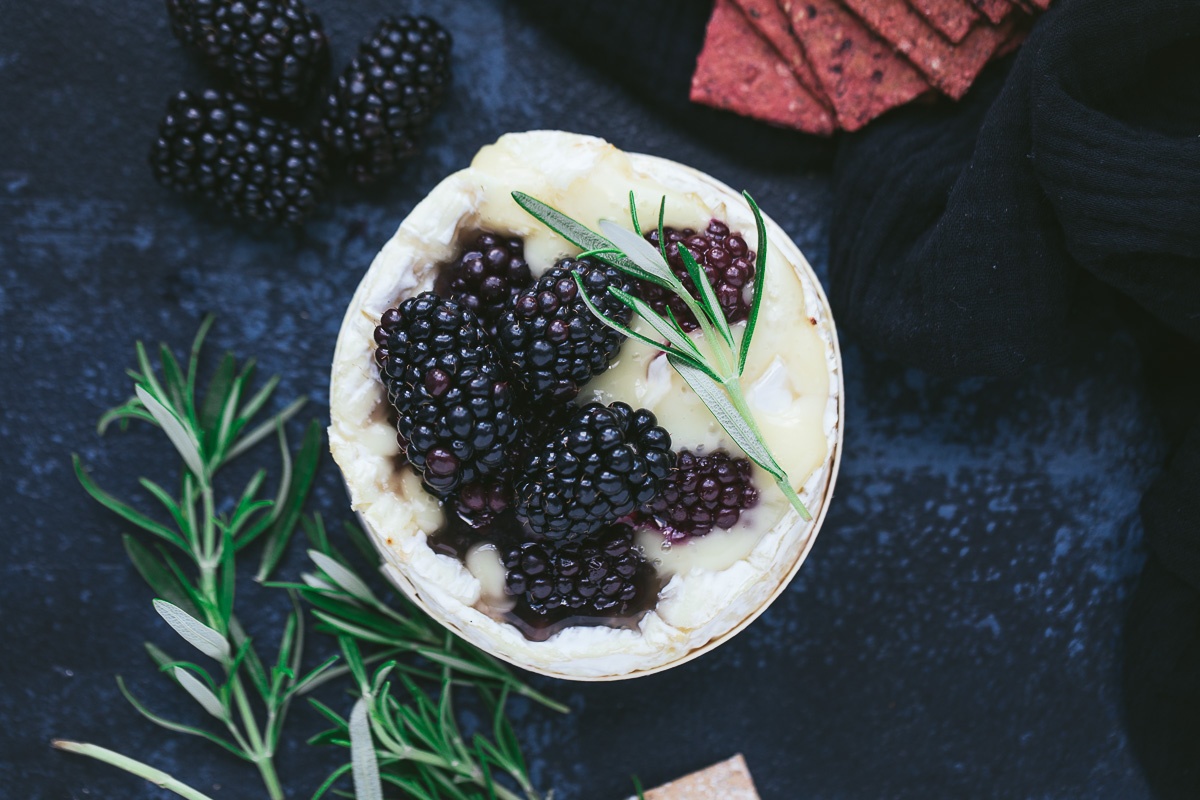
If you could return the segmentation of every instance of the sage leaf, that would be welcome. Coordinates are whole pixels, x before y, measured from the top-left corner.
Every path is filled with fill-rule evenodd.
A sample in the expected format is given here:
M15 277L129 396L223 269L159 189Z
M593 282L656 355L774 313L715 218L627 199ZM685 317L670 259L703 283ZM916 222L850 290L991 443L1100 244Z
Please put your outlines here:
M225 708L215 694L201 681L188 670L181 667L176 667L172 670L174 676L184 690L190 695L212 716L223 721L227 719L228 715Z
M177 606L162 599L154 599L153 604L155 609L164 620L185 640L201 652L218 661L226 663L230 660L231 653L228 641L214 629L192 617Z
M368 713L368 702L366 697L362 697L354 705L348 725L350 744L353 782L356 800L383 800L383 793L376 753L371 731Z

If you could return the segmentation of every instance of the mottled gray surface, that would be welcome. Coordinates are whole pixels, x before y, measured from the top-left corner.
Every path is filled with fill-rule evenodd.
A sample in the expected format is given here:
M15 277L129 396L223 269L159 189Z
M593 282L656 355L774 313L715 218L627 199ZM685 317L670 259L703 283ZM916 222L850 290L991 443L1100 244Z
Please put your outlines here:
M369 195L346 193L302 234L252 235L158 190L144 162L148 142L169 93L201 82L169 35L160 3L4 2L0 32L0 384L5 558L0 584L0 796L18 798L162 798L165 794L104 766L49 751L53 735L87 739L136 754L221 798L260 797L254 770L201 743L159 731L139 718L116 693L113 676L121 672L156 709L195 720L190 706L157 678L139 650L143 638L171 642L120 547L121 523L85 498L70 472L69 454L78 451L105 485L128 489L135 474L162 474L157 440L144 428L102 440L93 432L97 415L125 397L135 338L185 345L206 311L219 313L213 344L259 358L265 373L283 373L282 396L308 395L315 413L324 413L326 372L342 310L370 259L408 210L434 183L504 131L556 126L602 135L623 147L677 158L753 192L822 271L825 263L828 196L826 176L769 174L739 167L737 154L700 149L486 0L411 4L437 14L457 37L457 86L434 131L435 146L389 187ZM801 576L762 619L720 651L660 676L604 687L538 682L576 710L569 718L518 705L516 713L539 786L556 787L560 800L617 798L628 789L630 772L653 784L743 751L765 798L1136 798L1148 796L1119 726L1115 636L1140 555L1136 505L1163 452L1143 391L1137 351L1122 335L1099 334L1066 367L1040 371L1021 384L941 382L881 361L846 343L847 430L841 479L826 526ZM306 797L343 754L301 744L318 722L302 708L280 763L292 797ZM311 1L324 16L340 60L392 3ZM319 478L317 505L331 517L344 516L346 500L330 464ZM280 614L279 597L247 586L243 598L268 633Z

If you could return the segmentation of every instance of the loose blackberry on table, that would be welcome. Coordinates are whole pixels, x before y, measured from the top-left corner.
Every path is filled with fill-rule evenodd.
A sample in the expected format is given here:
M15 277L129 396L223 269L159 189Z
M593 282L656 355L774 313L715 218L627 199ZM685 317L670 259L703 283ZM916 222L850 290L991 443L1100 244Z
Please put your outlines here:
M628 617L648 605L653 596L653 570L635 545L633 529L625 525L614 525L605 528L586 541L561 543L527 542L509 546L503 553L506 593L518 599L514 614L536 628L540 628L570 617Z
M515 487L515 516L538 537L550 540L579 540L632 513L640 506L650 502L665 484L673 462L668 432L658 425L654 414L646 409L635 410L625 403L615 402L607 406L593 402L575 411L565 426L535 451L526 461Z
M668 541L676 542L709 533L715 528L728 529L737 524L742 512L757 505L759 494L753 482L752 464L748 459L735 457L721 449L705 455L684 450L678 453L675 466L660 493L638 509L637 519L639 524L648 524L660 530Z
M504 310L517 295L533 283L533 278L524 256L524 244L521 238L483 231L473 237L466 248L455 260L440 269L435 290L441 295L462 303L477 315L491 335L495 334L497 321Z
M415 152L421 131L442 99L449 79L450 34L431 18L406 16L383 21L373 35L361 44L356 56L338 78L320 123L321 136L337 154L349 174L360 183L368 183L391 172Z
M326 188L328 172L322 147L295 127L257 113L231 93L208 90L200 93L181 91L170 100L150 154L150 164L158 183L187 195L203 197L239 219L293 226L304 221L316 208Z
M529 403L535 406L570 402L586 382L606 369L619 350L625 337L602 323L589 311L571 274L580 274L590 300L610 318L626 323L632 318L629 308L607 293L610 286L634 293L634 281L617 269L587 258L575 260L563 259L540 277L534 285L516 295L497 323L497 338L501 351L508 359Z
M464 487L505 473L511 464L512 448L521 436L507 377L477 317L463 305L426 291L383 313L375 334L375 357L397 417L398 438L406 456L430 493L448 499ZM462 500L471 504L473 494Z
M664 226L665 248L668 264L694 298L699 296L678 250L684 246L703 270L729 323L744 321L748 318L752 298L748 289L755 275L755 255L741 235L731 232L726 223L713 219L702 233L690 228L679 230ZM638 281L640 296L659 313L665 315L668 306L685 330L696 330L700 325L681 299L671 291L646 281ZM660 239L658 229L646 233L646 240L658 248Z
M197 53L207 66L230 79L234 91L244 97L264 102L298 105L305 101L328 68L329 55L326 37L318 17L299 0L166 0L173 33L184 46Z

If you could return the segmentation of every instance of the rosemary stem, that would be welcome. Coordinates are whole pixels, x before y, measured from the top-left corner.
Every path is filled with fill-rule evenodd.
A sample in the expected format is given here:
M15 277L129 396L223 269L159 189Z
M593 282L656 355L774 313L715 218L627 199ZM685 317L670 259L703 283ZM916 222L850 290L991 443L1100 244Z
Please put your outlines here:
M745 420L768 453L772 463L759 465L771 473L780 489L793 507L805 521L811 520L811 515L792 486L786 472L778 463L770 449L762 432L747 402L738 377L734 376L726 379L723 384L730 400L741 417Z
M268 755L255 760L264 784L267 789L270 800L285 800L285 795L273 763L273 758Z
M181 782L165 772L106 748L95 745L64 740L55 740L51 743L55 748L92 758L111 765L142 778L156 786L172 792L188 800L213 800L209 796Z
M705 339L717 361L718 373L723 376L729 375L731 371L731 365L729 360L726 356L727 343L714 329L706 314L697 302L685 291L675 293L680 297L699 323Z

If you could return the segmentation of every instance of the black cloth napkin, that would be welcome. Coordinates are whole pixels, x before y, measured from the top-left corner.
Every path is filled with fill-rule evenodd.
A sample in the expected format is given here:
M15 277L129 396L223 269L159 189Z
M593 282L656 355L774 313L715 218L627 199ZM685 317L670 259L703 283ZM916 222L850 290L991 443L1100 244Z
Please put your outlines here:
M1016 55L987 69L963 102L904 107L834 142L830 296L840 327L854 338L907 364L948 375L1018 376L1031 365L1062 357L1080 328L1076 323L1098 296L1127 296L1126 322L1146 346L1147 369L1158 372L1164 429L1174 440L1172 457L1141 504L1148 558L1126 623L1123 685L1130 742L1156 792L1164 798L1200 798L1200 0L1056 0ZM587 59L702 139L757 160L817 164L830 153L821 142L687 104L687 88L710 2L621 0L520 0L531 18L557 32Z

